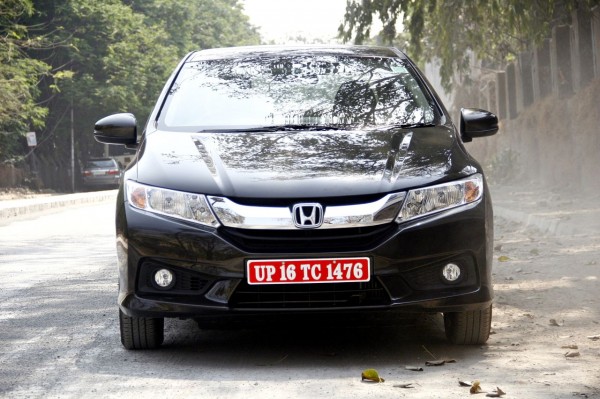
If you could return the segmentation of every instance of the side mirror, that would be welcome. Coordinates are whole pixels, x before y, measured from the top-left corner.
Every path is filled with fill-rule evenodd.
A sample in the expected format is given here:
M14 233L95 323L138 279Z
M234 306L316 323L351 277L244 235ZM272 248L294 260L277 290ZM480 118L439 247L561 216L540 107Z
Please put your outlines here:
M137 141L137 124L135 116L130 113L121 113L108 116L97 121L94 128L94 136L97 141L102 143L109 144L135 145Z
M460 132L463 142L470 142L474 138L494 135L498 130L498 120L497 116L490 112L481 109L463 108L461 111Z

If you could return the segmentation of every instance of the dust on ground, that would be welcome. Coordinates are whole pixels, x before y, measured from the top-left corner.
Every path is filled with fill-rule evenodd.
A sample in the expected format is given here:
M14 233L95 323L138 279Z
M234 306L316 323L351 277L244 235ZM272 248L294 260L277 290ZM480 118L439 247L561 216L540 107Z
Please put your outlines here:
M494 278L495 300L494 306L493 331L484 354L491 362L492 367L514 372L504 377L512 380L515 397L527 397L530 390L548 392L548 397L600 397L600 266L600 204L598 199L539 188L527 188L491 187L496 208L509 208L527 216L520 221L495 217ZM556 233L544 232L534 226L524 226L527 220L543 220L542 226Z

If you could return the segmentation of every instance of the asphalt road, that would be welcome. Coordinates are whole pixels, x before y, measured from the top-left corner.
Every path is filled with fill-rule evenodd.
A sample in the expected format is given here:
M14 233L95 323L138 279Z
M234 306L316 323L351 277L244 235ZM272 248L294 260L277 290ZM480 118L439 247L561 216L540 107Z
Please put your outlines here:
M600 342L587 337L600 333L598 291L600 237L543 237L501 219L497 224L497 256L496 266L497 295L492 337L486 346L454 347L445 343L441 316L407 318L385 315L330 319L270 322L262 327L243 325L200 328L190 320L166 320L165 345L158 351L127 351L120 345L116 301L117 286L114 249L113 202L69 209L0 227L0 398L79 398L83 397L148 398L288 398L361 397L462 398L470 396L468 388L458 386L458 380L480 380L485 391L501 387L507 398L533 398L600 397ZM375 367L387 382L378 384L360 382L361 370ZM567 358L562 344L577 344L580 356ZM435 359L454 359L457 362L428 368L424 362ZM407 366L423 367L423 371L408 371ZM395 387L410 382L411 388ZM558 326L548 324L551 317Z

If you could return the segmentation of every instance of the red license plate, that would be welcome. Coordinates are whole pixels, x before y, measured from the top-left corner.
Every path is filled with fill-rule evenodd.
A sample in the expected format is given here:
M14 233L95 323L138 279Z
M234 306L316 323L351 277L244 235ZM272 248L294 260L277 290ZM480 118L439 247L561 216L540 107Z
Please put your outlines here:
M325 283L340 282L366 282L370 280L370 258L363 257L359 258L335 258L313 259L275 259L249 260L246 266L247 280L250 285L271 284Z

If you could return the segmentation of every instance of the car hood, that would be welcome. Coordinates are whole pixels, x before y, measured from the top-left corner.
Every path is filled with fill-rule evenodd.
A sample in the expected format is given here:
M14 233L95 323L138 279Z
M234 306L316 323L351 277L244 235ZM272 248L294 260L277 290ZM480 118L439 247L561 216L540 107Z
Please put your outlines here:
M309 131L194 133L155 131L147 134L141 145L136 164L127 176L145 184L183 191L242 198L315 198L364 195L391 192L453 179L475 173L477 165L468 157L456 140L452 129L444 126L410 129L397 129L354 131Z

